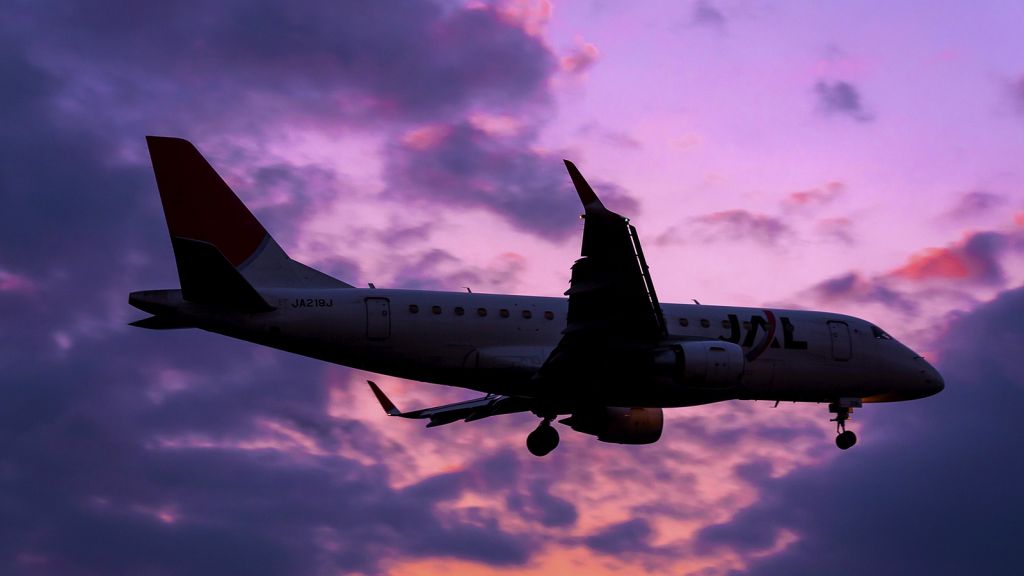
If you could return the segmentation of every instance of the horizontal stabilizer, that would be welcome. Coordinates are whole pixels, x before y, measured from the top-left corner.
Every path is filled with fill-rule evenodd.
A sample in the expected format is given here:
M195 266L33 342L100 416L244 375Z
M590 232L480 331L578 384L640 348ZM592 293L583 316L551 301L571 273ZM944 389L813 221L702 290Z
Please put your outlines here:
M195 326L177 319L163 316L151 316L149 317L132 322L128 325L135 327L156 330L164 330L190 328Z
M489 395L475 399L446 405L407 412L401 412L373 381L367 381L371 389L384 410L390 416L396 416L413 419L429 419L428 428L452 423L461 420L468 422L492 416L532 410L532 399L497 395Z
M238 311L259 312L268 311L273 309L214 245L203 241L176 237L172 239L183 296L187 301L217 306Z

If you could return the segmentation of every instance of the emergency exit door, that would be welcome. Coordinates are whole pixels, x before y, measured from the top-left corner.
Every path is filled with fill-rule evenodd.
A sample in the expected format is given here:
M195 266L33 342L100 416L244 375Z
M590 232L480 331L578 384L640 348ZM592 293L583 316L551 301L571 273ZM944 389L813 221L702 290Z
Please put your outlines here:
M367 337L370 339L386 339L390 337L390 307L388 298L369 298L365 299L367 320L366 322L367 328Z
M851 340L848 326L845 322L833 321L829 321L828 323L831 340L832 354L834 360L845 361L851 359L852 349Z

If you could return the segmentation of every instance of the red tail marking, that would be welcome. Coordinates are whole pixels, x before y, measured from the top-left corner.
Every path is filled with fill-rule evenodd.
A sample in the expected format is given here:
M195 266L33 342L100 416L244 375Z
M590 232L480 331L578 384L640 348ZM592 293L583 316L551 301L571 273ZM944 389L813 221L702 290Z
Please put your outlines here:
M171 236L203 241L215 245L235 268L252 255L266 237L267 232L192 144L184 139L147 136L147 141L168 226Z

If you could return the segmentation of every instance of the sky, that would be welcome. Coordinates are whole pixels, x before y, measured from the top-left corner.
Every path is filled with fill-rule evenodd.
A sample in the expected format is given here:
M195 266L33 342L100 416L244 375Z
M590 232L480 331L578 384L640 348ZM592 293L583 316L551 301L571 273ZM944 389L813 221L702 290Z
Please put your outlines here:
M17 575L170 574L637 574L750 575L795 574L1014 573L1023 504L1017 406L1024 402L1024 376L1017 365L1024 338L1024 7L1017 2L611 2L394 0L389 2L255 1L140 3L12 0L0 27L0 392L0 573ZM520 414L428 430L384 416L363 382L373 376L403 408L470 398L474 393L363 373L193 330L153 332L127 326L144 315L126 304L129 291L177 287L173 258L145 145L147 133L191 139L293 257L355 285L547 295L561 295L580 247L579 205L560 160L573 159L606 203L637 226L661 301L825 309L867 318L928 357L947 379L943 394L915 402L866 406L850 422L861 441L848 452L837 451L825 406L735 402L667 411L663 439L651 446L614 446L564 429L559 449L541 460L524 450L536 418Z

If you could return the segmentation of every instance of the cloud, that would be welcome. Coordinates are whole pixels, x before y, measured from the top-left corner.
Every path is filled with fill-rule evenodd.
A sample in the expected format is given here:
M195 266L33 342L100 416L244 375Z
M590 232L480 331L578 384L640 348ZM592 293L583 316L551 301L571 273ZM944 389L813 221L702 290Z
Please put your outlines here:
M392 143L386 155L386 193L390 198L449 207L480 208L493 212L521 230L549 239L562 239L578 233L579 201L560 157L555 154L531 150L532 134L491 134L467 121L418 129L414 134L426 134L430 136L406 137ZM628 214L636 212L638 203L616 186L596 180L590 181L607 205Z
M561 58L561 68L566 72L570 74L581 74L589 70L596 62L599 56L599 52L596 46L577 38L576 44L570 52Z
M960 240L946 247L926 249L911 256L906 264L890 272L890 277L913 281L963 281L983 284L998 285L1004 282L1005 276L1000 260L1001 256L1012 243L1010 237L1005 233L988 231L968 234Z
M1019 113L1024 114L1024 74L1021 77L1007 85L1007 93L1013 105Z
M701 26L717 30L723 30L726 24L726 17L712 3L706 0L698 0L693 3L691 14L691 23L697 26Z
M41 62L64 72L76 108L93 111L108 125L124 126L126 122L176 133L200 123L209 132L219 132L227 126L244 126L251 131L304 121L350 126L381 121L414 121L461 114L478 107L522 110L548 98L548 78L559 69L556 57L541 40L500 7L484 4L446 9L431 1L407 0L388 6L318 1L295 6L283 1L229 2L213 6L188 0L170 5L139 5L128 8L113 2L99 2L86 10L71 1L44 11L31 4L18 7L10 15L18 24L12 28ZM128 108L135 111L131 114L113 113Z
M733 551L748 561L742 574L832 573L837 574L896 573L960 574L967 570L998 574L1014 563L1019 548L1015 530L1024 505L1017 483L1024 473L1024 461L1015 457L1018 437L1006 430L1005 423L1014 421L1016 408L1024 399L1024 379L1016 364L1016 351L1024 347L1024 332L1018 318L1024 317L1024 289L1016 288L962 317L946 331L938 367L946 378L946 390L934 398L891 406L873 405L863 410L861 441L855 448L824 464L799 470L776 479L765 477L756 482L760 495L757 501L726 522L700 530L695 541L707 548ZM779 553L768 553L791 533L797 540Z
M809 295L823 302L834 302L838 301L851 302L878 303L893 309L910 314L917 311L917 306L913 299L894 288L883 278L867 278L856 272L851 272L822 281L808 290Z
M609 525L588 536L583 540L586 546L601 553L611 555L628 555L649 554L655 551L651 543L653 531L650 525L646 520L638 518Z
M691 219L709 239L722 240L747 240L770 245L775 245L782 238L790 234L792 230L782 219L765 214L754 213L743 209L734 209L708 214Z
M845 187L843 183L836 181L829 181L824 186L792 192L786 198L784 202L785 206L794 207L814 206L827 204L833 201L845 192Z
M1001 206L1006 203L1006 198L1001 195L981 190L975 190L960 194L956 204L944 214L947 219L960 220L968 219L990 213L993 209Z
M624 132L606 129L593 122L589 122L581 127L577 133L589 141L596 140L623 149L627 149L634 150L642 147L641 143L633 137Z
M405 289L432 290L460 290L465 287L482 292L513 290L525 269L525 259L519 254L512 252L501 253L485 266L475 266L467 264L447 251L435 248L422 253L407 257L394 255L392 264L395 271L394 284Z
M835 218L826 218L817 222L816 229L818 233L828 239L836 241L848 245L852 245L855 241L853 233L854 222L850 219L845 217L837 217Z
M861 101L860 93L854 85L845 81L837 81L833 82L819 81L813 86L819 108L827 115L843 115L860 122L869 122L874 120L874 115L865 110Z

